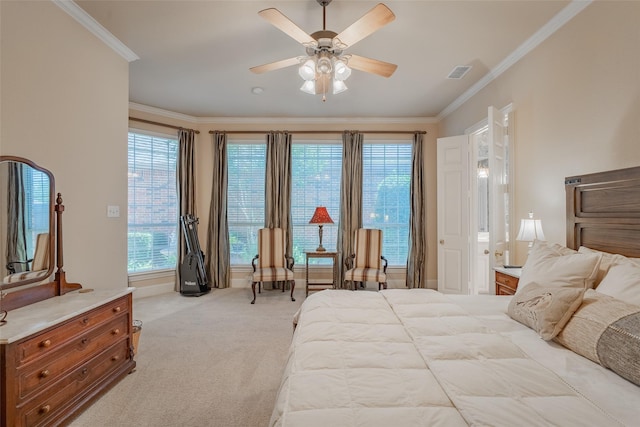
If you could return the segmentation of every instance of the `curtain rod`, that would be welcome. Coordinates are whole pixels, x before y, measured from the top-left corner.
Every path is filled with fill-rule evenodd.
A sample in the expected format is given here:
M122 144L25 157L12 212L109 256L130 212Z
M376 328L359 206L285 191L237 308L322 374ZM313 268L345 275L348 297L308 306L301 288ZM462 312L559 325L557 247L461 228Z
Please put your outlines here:
M161 126L175 129L180 130L187 130L192 131L197 134L200 134L200 131L173 125L163 123L149 120L141 119L129 116L129 120L131 121L135 121L149 124Z
M283 131L286 132L300 134L341 134L345 131L341 130L300 130L298 131ZM427 134L427 131L377 131L374 130L370 131L362 131L359 133L376 134L413 134L417 133L422 134ZM210 130L208 134L213 134L217 132L229 134L265 134L273 131L239 131L218 131Z

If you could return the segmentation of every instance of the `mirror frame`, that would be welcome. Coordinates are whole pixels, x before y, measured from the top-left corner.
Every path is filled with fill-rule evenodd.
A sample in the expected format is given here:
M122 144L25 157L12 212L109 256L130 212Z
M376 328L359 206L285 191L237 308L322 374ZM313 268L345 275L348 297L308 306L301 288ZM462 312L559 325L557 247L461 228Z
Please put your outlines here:
M12 161L26 164L35 169L47 175L50 181L49 196L49 264L49 268L44 276L23 280L8 284L4 284L0 283L0 291L39 282L45 282L49 280L53 273L56 259L54 249L56 232L55 231L54 217L55 193L55 180L53 174L48 170L38 165L34 162L28 159L16 156L4 155L0 155L0 163L7 161Z

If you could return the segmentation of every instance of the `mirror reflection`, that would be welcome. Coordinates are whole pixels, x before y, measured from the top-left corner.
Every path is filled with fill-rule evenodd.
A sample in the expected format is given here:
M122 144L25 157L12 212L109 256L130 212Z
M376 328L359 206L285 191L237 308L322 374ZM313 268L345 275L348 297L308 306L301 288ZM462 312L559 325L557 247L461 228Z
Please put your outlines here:
M53 178L50 172L37 166L28 160L4 156L0 162L0 198L2 202L0 212L0 276L2 280L0 288L5 289L46 279L53 272L52 253L52 229Z

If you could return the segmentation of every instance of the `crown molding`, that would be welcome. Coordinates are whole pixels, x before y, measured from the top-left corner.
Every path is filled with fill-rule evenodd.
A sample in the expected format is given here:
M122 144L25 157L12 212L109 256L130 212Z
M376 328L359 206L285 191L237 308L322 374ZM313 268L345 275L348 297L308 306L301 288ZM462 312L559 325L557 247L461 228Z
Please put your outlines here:
M438 114L437 119L441 120L457 109L481 90L525 56L574 17L592 3L593 0L572 0L570 4L563 9L517 48L482 78L456 99Z
M88 30L109 47L129 62L135 61L140 58L136 54L80 7L72 0L50 0Z
M182 121L194 124L201 123L197 117L181 113L171 111L159 108L133 102L129 102L129 109L137 111L156 115L160 116L164 118L168 118Z
M132 110L152 114L165 118L169 118L195 124L210 124L215 125L222 124L226 125L233 124L254 124L259 123L279 125L290 124L330 124L353 123L400 124L432 124L438 122L437 118L431 117L424 117L376 118L366 117L362 118L354 117L325 117L321 118L315 117L213 117L197 117L133 102L129 102L129 108Z

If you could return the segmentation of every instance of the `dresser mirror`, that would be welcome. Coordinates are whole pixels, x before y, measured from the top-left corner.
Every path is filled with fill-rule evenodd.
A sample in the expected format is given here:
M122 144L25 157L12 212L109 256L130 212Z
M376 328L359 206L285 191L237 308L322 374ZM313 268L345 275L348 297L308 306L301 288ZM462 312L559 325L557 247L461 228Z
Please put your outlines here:
M0 309L4 312L83 288L79 283L68 283L63 268L62 219L63 206L60 192L54 200L55 183L53 173L27 159L14 156L0 156L0 198L2 202L0 210ZM54 267L57 267L53 280L49 280L54 272Z
M52 275L54 267L54 243L55 239L54 226L54 178L51 172L27 159L11 156L0 156L0 198L3 208L0 214L0 275L2 279L0 291L44 281Z

